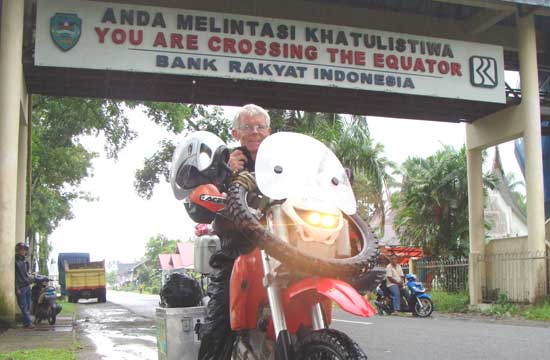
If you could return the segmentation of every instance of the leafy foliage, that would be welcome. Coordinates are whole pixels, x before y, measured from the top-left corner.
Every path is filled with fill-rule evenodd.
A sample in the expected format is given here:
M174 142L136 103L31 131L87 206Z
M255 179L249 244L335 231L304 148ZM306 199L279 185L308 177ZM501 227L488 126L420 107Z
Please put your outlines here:
M210 109L201 105L189 105L166 103L154 103L144 102L148 107L144 108L144 112L158 124L164 125L166 128L176 134L185 134L199 130L208 131L217 135L226 142L231 138L230 130L232 122L224 117L223 110L219 107L213 107ZM175 147L175 145L170 139L165 139L159 143L159 149L152 155L144 159L144 166L140 169L136 170L134 186L138 195L149 200L153 194L154 188L163 178L169 182L170 170L170 164Z
M449 256L447 255L464 256L468 254L468 203L466 153L464 148L456 150L450 146L445 147L425 159L415 157L407 159L403 165L403 183L400 192L394 194L392 198L392 206L396 213L394 225L403 244L422 247L428 255Z
M61 220L72 218L71 201L78 199L92 200L91 195L81 192L78 188L84 178L91 176L91 161L97 154L86 149L80 142L81 136L103 134L106 140L104 149L109 157L116 158L118 152L137 135L129 128L128 120L123 111L122 103L104 99L60 98L41 96L32 96L32 132L30 197L31 203L27 220L27 234L31 247L31 260L33 264L38 257L39 272L47 274L47 261L51 248L48 242L48 237L59 224ZM40 242L40 254L36 254L37 242Z
M79 190L80 185L84 179L92 175L92 161L98 154L87 149L81 142L82 137L88 135L97 136L102 135L105 140L104 149L108 157L116 159L118 152L138 135L129 127L129 120L124 111L125 107L142 109L151 120L175 133L200 129L209 130L217 129L219 134L226 139L229 138L229 122L224 118L220 107L209 111L205 106L151 102L125 102L106 99L93 99L64 97L32 96L32 135L30 192L31 204L27 220L27 235L31 248L31 263L35 264L38 258L39 272L47 273L47 261L51 248L48 242L48 237L62 220L72 219L71 203L76 199L93 200L91 195ZM158 174L166 174L167 170L161 166L168 163L173 148L169 142L164 142L159 154L147 164L154 170L140 173L141 178L158 182ZM40 254L36 253L40 242Z
M177 240L171 240L161 234L155 236L150 238L147 243L145 249L144 265L139 268L138 273L138 280L139 284L148 289L153 293L157 293L160 288L161 280L161 272L158 266L158 255L165 253L175 253L177 246Z

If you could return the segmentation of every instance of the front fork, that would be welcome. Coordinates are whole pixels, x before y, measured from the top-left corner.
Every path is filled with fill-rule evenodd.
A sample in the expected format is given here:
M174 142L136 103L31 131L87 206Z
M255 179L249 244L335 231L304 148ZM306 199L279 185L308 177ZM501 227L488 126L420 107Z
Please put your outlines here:
M267 291L268 297L276 338L276 347L275 360L281 359L290 360L295 359L295 353L287 327L280 292L280 288L277 279L277 275L275 269L279 264L277 260L273 259L263 250L261 250L262 263L264 272L263 284ZM280 205L273 205L267 215L267 225L271 231L283 240L288 242L288 233L284 222L282 210ZM325 328L325 323L322 309L320 303L315 303L310 310L311 314L313 331Z

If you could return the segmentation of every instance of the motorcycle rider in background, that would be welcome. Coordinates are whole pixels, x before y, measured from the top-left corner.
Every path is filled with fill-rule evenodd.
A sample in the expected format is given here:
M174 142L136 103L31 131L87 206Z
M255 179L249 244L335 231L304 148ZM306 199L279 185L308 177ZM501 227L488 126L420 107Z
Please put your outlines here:
M386 268L387 286L388 289L391 294L393 307L393 312L398 312L401 307L401 289L403 286L404 274L402 269L400 265L397 261L397 256L393 253L390 257L390 264L388 264Z
M229 302L229 284L234 261L237 257L254 249L253 245L249 243L231 221L224 217L223 212L216 214L213 223L213 230L221 239L221 249L211 257L210 262L213 271L209 276L209 283L207 293L210 298L207 307L206 319L201 329L201 343L199 354L199 360L218 360L230 358L233 342L232 330L230 325ZM234 173L245 170L250 172L254 171L256 156L261 142L271 133L270 126L270 118L266 110L256 105L248 104L239 109L233 121L232 135L242 145L232 151L229 158L228 165Z

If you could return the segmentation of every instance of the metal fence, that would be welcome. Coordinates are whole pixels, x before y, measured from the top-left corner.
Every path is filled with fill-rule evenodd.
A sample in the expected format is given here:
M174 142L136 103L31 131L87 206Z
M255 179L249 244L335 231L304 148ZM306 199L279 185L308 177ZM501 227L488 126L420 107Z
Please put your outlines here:
M504 253L481 256L473 261L479 261L483 291L483 301L488 302L494 302L503 297L510 301L517 302L529 302L533 295L537 298L548 297L548 285L549 278L546 270L550 259L548 250L541 252ZM539 275L545 276L545 282L535 287L536 294L530 294L531 284L534 280L534 276L538 271Z
M542 252L527 252L488 254L472 258L472 261L476 261L482 286L484 302L495 302L504 297L507 301L518 302L527 302L534 297L539 298L550 298L550 277L546 269L550 269L550 249ZM420 260L416 264L417 278L424 283L429 290L436 290L448 292L457 292L468 291L468 279L469 263L468 258ZM537 272L545 277L545 281L535 287L536 294L530 294L531 285Z
M438 290L448 292L457 292L466 291L468 288L468 258L458 258L456 259L422 260L417 262L417 278L424 283L425 287L431 290Z

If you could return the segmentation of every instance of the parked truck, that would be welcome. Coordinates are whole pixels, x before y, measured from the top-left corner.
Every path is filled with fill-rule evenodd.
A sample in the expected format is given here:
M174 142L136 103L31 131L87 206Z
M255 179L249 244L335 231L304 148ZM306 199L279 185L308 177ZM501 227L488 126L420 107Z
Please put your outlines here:
M57 261L58 269L58 278L60 289L62 295L67 296L66 284L65 277L65 263L66 261L69 265L76 264L86 263L90 262L90 253L60 253L58 256L58 263Z
M105 265L104 261L91 262L75 264L69 264L66 260L65 265L65 274L66 288L69 302L76 303L81 298L85 299L96 298L101 303L106 302L106 286Z

